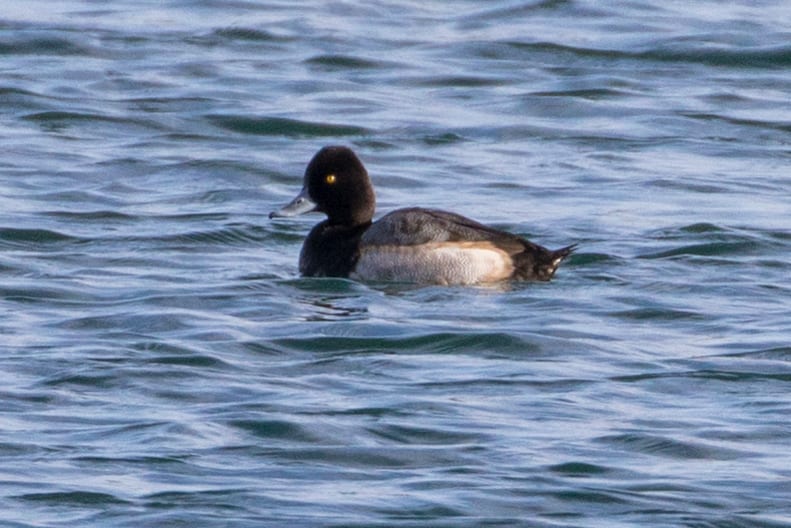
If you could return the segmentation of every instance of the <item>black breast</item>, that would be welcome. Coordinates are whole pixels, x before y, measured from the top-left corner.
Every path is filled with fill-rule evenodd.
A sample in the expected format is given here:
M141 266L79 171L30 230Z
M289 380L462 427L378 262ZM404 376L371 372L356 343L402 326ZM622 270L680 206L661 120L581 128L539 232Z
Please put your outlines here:
M300 273L304 276L348 277L354 268L359 257L359 246L360 238L371 223L353 227L332 225L327 221L323 221L313 228L306 239L301 250L299 265Z

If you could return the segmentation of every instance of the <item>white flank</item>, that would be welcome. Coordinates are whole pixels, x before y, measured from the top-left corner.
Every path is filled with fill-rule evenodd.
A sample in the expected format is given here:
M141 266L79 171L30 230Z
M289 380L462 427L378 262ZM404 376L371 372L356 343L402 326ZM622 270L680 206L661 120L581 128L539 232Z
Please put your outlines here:
M357 264L353 278L365 281L386 281L441 284L446 285L457 284L461 285L492 282L508 278L513 271L510 257L504 252L490 245L474 243L442 244L433 243L414 246L373 246L364 249Z

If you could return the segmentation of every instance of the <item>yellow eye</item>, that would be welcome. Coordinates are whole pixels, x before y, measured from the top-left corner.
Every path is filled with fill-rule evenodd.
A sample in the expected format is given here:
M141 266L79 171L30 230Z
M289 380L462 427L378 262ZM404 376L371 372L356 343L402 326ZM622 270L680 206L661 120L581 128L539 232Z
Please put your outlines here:
M325 182L330 185L332 185L336 183L337 179L335 174L329 174L325 176Z

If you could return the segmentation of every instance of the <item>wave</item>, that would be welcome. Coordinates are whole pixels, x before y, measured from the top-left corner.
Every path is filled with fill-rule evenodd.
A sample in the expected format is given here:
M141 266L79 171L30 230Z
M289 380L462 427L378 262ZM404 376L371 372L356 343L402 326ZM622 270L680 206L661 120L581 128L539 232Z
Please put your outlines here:
M371 133L368 129L357 126L308 121L278 117L262 117L258 118L245 116L226 114L222 115L210 115L206 116L211 123L218 127L238 133L268 136L304 137L353 136L365 136Z

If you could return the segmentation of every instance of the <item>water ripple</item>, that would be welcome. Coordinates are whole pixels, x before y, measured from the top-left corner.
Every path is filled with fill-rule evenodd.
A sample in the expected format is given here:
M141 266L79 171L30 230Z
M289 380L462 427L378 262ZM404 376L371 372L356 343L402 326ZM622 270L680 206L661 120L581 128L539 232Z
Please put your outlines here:
M243 116L221 115L209 115L208 120L217 126L237 133L270 136L301 137L346 136L363 136L369 133L365 128L355 126L304 121L286 118L271 117L253 118Z
M602 437L596 440L614 447L624 448L649 455L679 459L692 459L719 460L740 459L748 453L714 446L698 441L680 441L659 436L642 434L620 434Z
M374 61L355 56L337 55L320 55L308 59L306 63L328 71L342 70L351 69L355 70L360 69L373 69L382 67L385 64L379 61Z
M26 35L20 38L7 38L0 39L0 55L10 56L27 55L79 56L88 57L101 57L106 55L101 49L86 44L81 35L77 35L66 37L42 33L37 35Z
M80 239L56 231L45 229L23 228L13 228L5 227L0 229L0 246L8 248L19 249L25 249L41 251L54 248L79 241Z
M611 526L788 527L791 356L788 317L791 312L788 156L791 82L786 3L575 2L562 0L467 2L302 2L264 1L94 2L4 2L0 23L0 127L4 149L0 164L0 482L0 526L340 526L346 527ZM330 142L348 144L360 154L376 185L379 215L406 205L450 209L554 248L577 241L580 248L551 283L452 288L299 277L297 261L303 240L320 215L273 223L265 215L297 192L309 156Z

